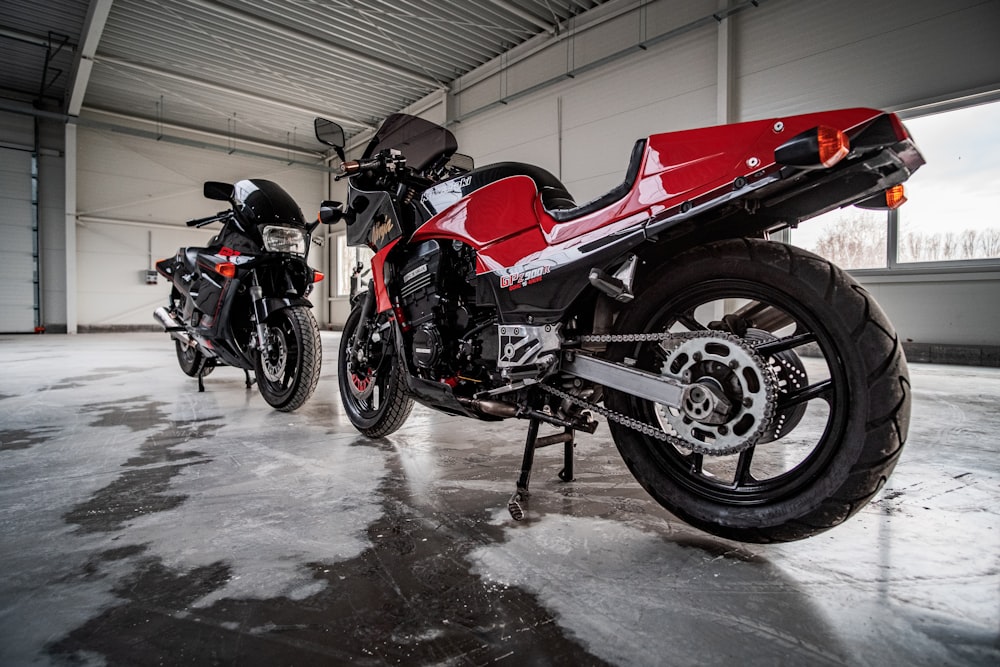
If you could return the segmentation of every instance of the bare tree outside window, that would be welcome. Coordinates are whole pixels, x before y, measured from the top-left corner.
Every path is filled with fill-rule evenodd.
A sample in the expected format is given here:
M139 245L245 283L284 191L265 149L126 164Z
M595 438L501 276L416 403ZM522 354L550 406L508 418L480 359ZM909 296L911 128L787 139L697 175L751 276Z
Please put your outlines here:
M927 162L906 184L908 201L899 209L899 238L898 261L902 263L948 261L1000 258L1000 127L1000 102L991 102L906 120L906 124Z
M852 269L883 268L887 266L887 217L885 213L854 208L848 208L831 212L805 222L798 228L792 231L792 243L826 258L843 268Z

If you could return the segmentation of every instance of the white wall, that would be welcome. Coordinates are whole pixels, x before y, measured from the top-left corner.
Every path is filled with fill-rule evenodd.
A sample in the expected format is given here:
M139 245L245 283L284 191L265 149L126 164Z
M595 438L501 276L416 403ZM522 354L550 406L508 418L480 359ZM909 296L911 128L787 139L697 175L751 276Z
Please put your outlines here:
M559 174L579 203L598 195L621 181L633 140L651 133L830 108L868 106L900 111L969 96L1000 93L1000 2L918 0L765 0L758 7L736 2L745 8L721 23L710 18L720 5L713 0L644 3L623 1L605 4L597 14L611 14L615 18L591 29L536 38L454 83L449 106L461 152L471 153L479 166L502 160L532 162ZM921 278L865 275L860 280L873 291L893 319L902 338L926 343L1000 345L1000 286L996 271ZM628 55L588 69L588 64L618 50Z
M997 305L1000 301L1000 270L971 273L947 273L862 275L857 278L882 306L905 342L925 344L942 344L969 346L997 345Z
M78 132L77 207L77 289L79 326L96 328L153 324L152 311L165 302L170 289L161 280L158 286L146 285L141 275L159 259L174 255L178 247L205 245L219 227L214 225L198 230L184 227L185 220L206 216L226 208L226 203L203 198L202 189L205 180L232 182L246 178L262 178L275 181L290 193L310 220L324 197L323 172L275 161L204 150L81 126ZM322 282L312 297L320 322L326 321L325 286ZM313 245L309 263L323 271L324 251Z

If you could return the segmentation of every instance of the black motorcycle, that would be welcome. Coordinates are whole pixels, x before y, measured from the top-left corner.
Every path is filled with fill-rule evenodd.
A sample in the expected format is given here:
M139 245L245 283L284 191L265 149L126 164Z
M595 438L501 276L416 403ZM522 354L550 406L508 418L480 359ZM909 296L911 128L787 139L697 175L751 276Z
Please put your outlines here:
M320 222L306 223L298 204L278 185L267 180L251 179L235 183L205 182L204 197L229 202L232 208L209 217L188 221L188 227L201 227L221 221L222 229L206 247L181 247L174 257L158 261L155 268L173 284L168 305L155 310L154 317L174 339L180 367L187 375L198 378L199 390L204 391L203 378L221 364L244 369L248 389L255 381L266 402L280 411L293 411L305 403L314 391L320 375L322 351L318 325L311 311L312 304L306 297L324 274L309 267L306 260L313 231Z

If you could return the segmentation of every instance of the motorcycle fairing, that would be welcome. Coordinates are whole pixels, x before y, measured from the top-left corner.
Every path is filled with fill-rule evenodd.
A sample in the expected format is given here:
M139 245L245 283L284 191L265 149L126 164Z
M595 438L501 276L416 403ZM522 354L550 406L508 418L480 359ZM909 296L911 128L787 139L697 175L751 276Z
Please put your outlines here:
M388 192L362 190L352 187L350 191L348 208L354 212L356 218L347 221L347 245L352 246L368 246L378 251L402 236L403 230L390 196Z
M803 219L786 207L771 215L757 213L759 200L743 204L760 194L791 187L809 175L808 167L790 169L776 163L775 150L798 134L824 124L844 131L851 139L873 134L862 143L865 150L880 150L909 138L898 119L875 109L853 108L652 135L644 144L637 175L628 192L598 210L560 222L546 206L545 189L534 174L509 176L484 185L460 177L434 187L438 190L422 202L430 208L469 188L474 192L442 210L413 233L412 242L439 238L460 241L477 251L477 274L485 279L501 313L514 315L534 313L537 321L551 321L587 287L586 275L591 268L604 268L647 238L676 226L677 233L708 234L708 225L732 224L729 234L751 234ZM853 183L835 196L824 210L857 202L861 190L868 194L886 186L887 179L875 173L866 184ZM879 166L870 160L855 167L857 174L872 174ZM728 215L719 215L719 207L738 200ZM546 282L558 287L541 288ZM865 132L876 125L879 131ZM711 209L713 216L701 215Z

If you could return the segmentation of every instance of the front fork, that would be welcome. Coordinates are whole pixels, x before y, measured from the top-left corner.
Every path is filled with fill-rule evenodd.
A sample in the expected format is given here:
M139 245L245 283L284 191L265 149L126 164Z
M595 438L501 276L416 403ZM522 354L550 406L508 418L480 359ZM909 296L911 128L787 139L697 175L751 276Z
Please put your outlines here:
M251 283L249 288L256 327L256 341L258 350L264 351L267 336L267 328L265 324L266 312L263 297L263 290L259 283L255 269L250 271Z
M354 339L351 344L351 362L357 361L360 357L360 353L368 340L369 334L370 322L375 310L376 300L374 289L374 281L371 281L363 298L362 307L358 328L355 330Z

